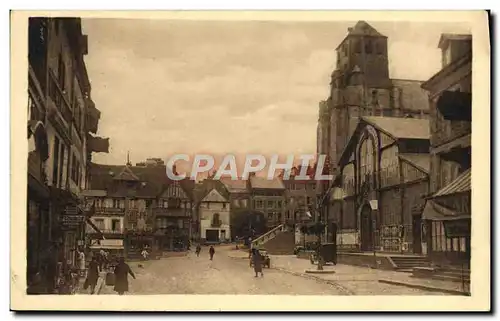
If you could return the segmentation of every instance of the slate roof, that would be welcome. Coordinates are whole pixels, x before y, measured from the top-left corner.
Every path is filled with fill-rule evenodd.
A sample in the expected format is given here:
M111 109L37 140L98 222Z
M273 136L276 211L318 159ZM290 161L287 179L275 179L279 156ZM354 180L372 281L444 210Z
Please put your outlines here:
M250 184L251 188L256 189L285 189L285 187L281 179L277 178L270 180L265 177L251 176L250 179Z
M418 153L400 153L399 156L409 162L413 164L422 170L423 170L427 173L431 172L430 171L430 155L428 154L422 153L416 154Z
M358 21L354 27L349 29L348 36L377 36L382 37L384 36L369 24L365 21L361 20L359 21Z
M424 82L415 80L395 79L391 79L393 87L399 88L401 91L401 108L407 109L418 110L429 110L429 100L427 91L421 87Z
M222 177L220 180L221 182L228 191L230 193L242 193L247 192L247 181L242 179L234 180L230 178L226 177Z
M96 164L92 162L91 167L91 180L90 185L92 190L105 190L109 192L113 192L115 191L114 187L116 182L115 177L123 173L127 173L126 176L135 177L137 181L146 184L139 184L136 195L138 197L155 197L161 193L166 183L166 167L164 166L145 167L139 166L111 165ZM125 174L120 176L123 178Z
M371 125L397 139L430 139L430 127L429 120L423 119L408 118L386 117L366 116L361 118Z

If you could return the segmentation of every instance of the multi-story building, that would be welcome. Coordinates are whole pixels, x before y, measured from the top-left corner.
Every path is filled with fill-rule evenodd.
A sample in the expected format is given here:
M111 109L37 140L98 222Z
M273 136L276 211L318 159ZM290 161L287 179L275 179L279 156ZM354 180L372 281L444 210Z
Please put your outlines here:
M339 176L336 182L343 191L344 198L336 201L329 212L327 231L333 229L333 222L337 227L336 243L339 247L367 251L375 251L421 254L425 248L425 240L422 236L422 206L428 190L429 174L429 121L424 119L367 116L361 118L353 134L339 160ZM327 233L330 239L333 233Z
M92 152L107 152L110 141L93 136L97 131L100 114L92 100L90 83L83 57L87 52L87 38L82 32L80 18L29 18L29 65L28 136L34 138L34 150L29 153L28 161L28 191L28 276L38 272L49 279L52 284L48 284L47 288L54 288L54 282L63 265L75 265L77 246L84 246L85 224L85 214L79 200L79 193L85 189L89 181L88 172Z
M226 191L229 198L230 206L230 223L231 236L233 239L237 237L243 237L249 234L250 230L254 229L257 234L258 224L252 224L251 214L250 195L246 180L240 179L234 180L230 178L222 177L220 181Z
M189 179L185 179L181 181L169 181L165 186L163 191L155 203L153 210L153 215L155 223L154 228L154 243L153 250L162 252L186 248L190 239L193 238L193 228L197 226L192 224L194 212L193 185Z
M286 190L285 223L292 225L310 222L313 217L316 210L316 199L317 193L316 191L317 183L314 179L315 173L315 168L311 166L307 167L306 174L310 179L299 179L298 176L301 170L301 165L292 169L289 179L282 179L284 185Z
M468 35L443 34L439 42L439 47L442 51L442 69L423 84L422 88L428 90L431 109L431 164L430 195L426 203L423 215L423 219L427 222L426 228L429 257L438 265L459 265L470 262L471 188L471 136L472 94L471 90L472 72L472 37Z
M283 182L280 178L275 178L270 180L265 177L260 177L255 175L251 175L248 180L248 188L250 192L251 202L251 208L256 211L265 214L267 228L272 228L284 223L285 223L285 211L286 191Z
M153 245L153 229L154 223L153 208L158 197L162 193L166 180L166 167L161 165L153 166L133 166L129 161L124 165L110 165L92 164L91 173L91 183L89 188L85 193L88 205L95 204L95 208L92 219L94 224L104 224L106 238L100 241L99 247L111 250L115 249L123 252L128 256L137 255L146 246L151 249ZM91 238L95 233L90 233ZM108 231L106 227L111 227ZM113 223L115 228L113 231Z
M225 242L231 240L230 217L230 212L231 204L227 195L223 195L217 188L212 188L201 200L198 206L200 221L200 238L201 242L207 244Z

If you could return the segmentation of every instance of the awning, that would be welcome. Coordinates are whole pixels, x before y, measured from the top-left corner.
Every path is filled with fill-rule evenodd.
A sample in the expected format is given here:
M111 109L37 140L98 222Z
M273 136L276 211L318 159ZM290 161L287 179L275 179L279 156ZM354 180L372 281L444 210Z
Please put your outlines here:
M427 200L422 215L422 219L426 220L439 221L453 220L470 219L470 214L466 213L458 213L452 210L440 205L436 202L432 200Z
M454 195L459 193L470 192L471 188L471 167L458 176L455 180L434 194L431 198Z
M99 236L100 237L103 239L104 239L103 233L100 230L89 218L86 218L86 223L92 227L92 229L94 229Z

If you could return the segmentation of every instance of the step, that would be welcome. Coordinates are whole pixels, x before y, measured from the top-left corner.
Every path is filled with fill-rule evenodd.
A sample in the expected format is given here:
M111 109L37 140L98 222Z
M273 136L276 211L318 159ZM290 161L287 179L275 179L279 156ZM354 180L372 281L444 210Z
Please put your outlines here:
M411 277L417 278L421 278L437 280L444 281L455 282L455 283L459 282L463 282L461 278L450 277L446 276L432 275L427 276L421 275L411 275ZM470 283L470 278L464 278L463 281L467 283Z

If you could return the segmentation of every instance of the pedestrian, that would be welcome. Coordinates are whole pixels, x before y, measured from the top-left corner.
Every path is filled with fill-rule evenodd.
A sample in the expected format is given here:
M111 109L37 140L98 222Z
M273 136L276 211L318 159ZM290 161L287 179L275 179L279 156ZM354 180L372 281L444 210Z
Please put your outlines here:
M254 250L253 257L253 263L255 275L255 277L258 277L258 273L261 273L261 277L263 277L262 262L262 257L260 254L259 250Z
M89 264L89 266L87 276L85 283L85 289L87 286L90 287L90 293L94 295L95 287L96 287L99 276L100 269L99 264L96 257L94 256Z
M213 257L215 253L215 250L213 246L210 246L209 252L210 258L210 260L213 260Z
M86 264L85 259L85 254L83 250L84 249L79 249L78 253L79 267L80 275L83 277L85 277Z
M201 247L199 243L196 247L196 254L198 258L199 256L201 251Z
M114 270L115 278L115 284L114 289L119 295L123 295L124 293L128 291L128 274L129 274L135 279L136 279L135 275L131 269L130 268L128 264L126 264L123 257L121 257L120 256L118 265L116 266Z

